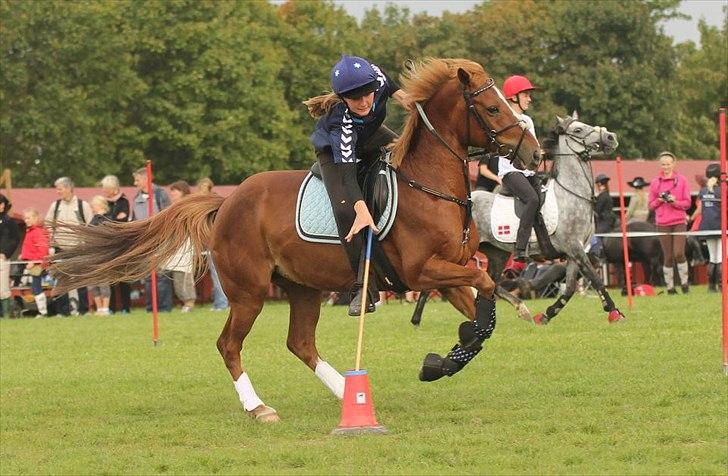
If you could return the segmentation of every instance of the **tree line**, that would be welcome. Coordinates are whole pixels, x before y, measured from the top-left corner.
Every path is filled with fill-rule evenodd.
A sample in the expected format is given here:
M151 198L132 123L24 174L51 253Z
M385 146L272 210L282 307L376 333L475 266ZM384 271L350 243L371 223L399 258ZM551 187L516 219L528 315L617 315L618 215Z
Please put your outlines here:
M307 138L315 124L300 101L328 90L330 69L343 52L366 57L396 78L407 60L428 57L465 57L481 63L500 84L510 74L525 74L540 88L531 109L540 136L553 125L555 116L578 111L586 122L606 126L620 135L620 153L626 158L652 158L666 148L685 158L717 159L716 109L728 103L726 20L719 29L700 23L701 42L676 44L662 31L662 21L675 17L679 0L620 0L593 2L558 0L486 1L461 14L446 13L439 17L412 13L405 7L389 5L382 11L371 8L359 22L334 3L324 0L294 1L274 5L266 1L132 0L101 1L5 0L0 1L0 143L3 166L12 169L15 186L49 186L58 175L72 175L79 185L93 185L102 174L115 173L124 180L149 157L159 183L210 176L217 183L236 183L254 173L270 169L306 168L315 159ZM400 108L392 108L388 122L396 131L404 119Z

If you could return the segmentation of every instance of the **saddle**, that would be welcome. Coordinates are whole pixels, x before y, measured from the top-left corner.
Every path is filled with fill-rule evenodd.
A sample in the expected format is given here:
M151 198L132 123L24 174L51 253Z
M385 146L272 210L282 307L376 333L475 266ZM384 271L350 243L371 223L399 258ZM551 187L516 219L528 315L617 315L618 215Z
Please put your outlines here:
M558 210L554 190L553 181L548 181L545 186L541 185L539 189L539 196L540 206L534 222L534 227L529 242L538 244L543 256L548 259L560 256L551 243L549 236L555 233L558 222ZM521 201L506 193L496 193L491 211L491 232L496 239L504 243L515 243L520 221L525 205ZM543 183L540 178L539 184Z
M299 237L305 241L320 243L341 244L337 229L331 204L322 180L318 161L311 168L299 189L295 213L296 229ZM380 232L377 237L380 242L386 238L394 222L398 205L398 194L396 173L386 161L378 159L358 172L358 180L364 196L365 201Z
M394 223L398 207L398 192L396 171L388 164L389 152L385 151L381 157L359 171L357 178L362 190L365 201L380 232L372 244L371 259L380 290L388 289L403 293L407 288L401 281L379 243L386 238ZM317 161L311 168L309 173L305 178L298 192L295 219L298 236L305 241L318 243L341 244L330 200L322 180L319 166Z

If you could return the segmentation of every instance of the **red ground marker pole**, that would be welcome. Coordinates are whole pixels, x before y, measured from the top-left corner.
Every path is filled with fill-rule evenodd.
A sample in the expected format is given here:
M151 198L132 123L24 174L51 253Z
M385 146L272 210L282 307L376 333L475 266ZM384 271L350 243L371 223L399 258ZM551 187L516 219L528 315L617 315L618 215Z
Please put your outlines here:
M157 280L156 269L151 269L151 283L152 305L153 337L153 342L155 346L159 343L158 309L157 302ZM154 213L152 179L152 169L151 160L146 160L147 181L148 203L148 215L150 219Z
M722 339L723 369L725 374L728 375L728 258L728 240L727 236L728 230L727 216L728 205L727 201L728 195L728 174L726 140L726 107L719 108L719 122L720 166L721 170L720 179L721 209L721 216L722 274L721 278L722 288Z
M627 227L625 212L624 197L624 188L622 174L622 161L621 156L616 156L616 169L619 195L621 226L623 250L625 273L625 277L627 289L628 303L629 308L632 309L632 293L631 272L628 248Z

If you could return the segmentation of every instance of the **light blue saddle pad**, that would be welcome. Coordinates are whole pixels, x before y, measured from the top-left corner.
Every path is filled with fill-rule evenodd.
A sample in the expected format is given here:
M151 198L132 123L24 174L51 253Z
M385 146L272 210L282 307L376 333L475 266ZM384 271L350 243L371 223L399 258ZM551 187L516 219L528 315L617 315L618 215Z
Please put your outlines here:
M320 243L341 244L338 234L331 204L322 180L310 173L305 178L299 190L296 206L295 222L297 232L300 238L306 241ZM378 221L377 226L380 231L377 236L380 241L386 237L392 226L396 215L398 194L396 174L389 168L378 173L386 175L386 181L389 193L384 211Z

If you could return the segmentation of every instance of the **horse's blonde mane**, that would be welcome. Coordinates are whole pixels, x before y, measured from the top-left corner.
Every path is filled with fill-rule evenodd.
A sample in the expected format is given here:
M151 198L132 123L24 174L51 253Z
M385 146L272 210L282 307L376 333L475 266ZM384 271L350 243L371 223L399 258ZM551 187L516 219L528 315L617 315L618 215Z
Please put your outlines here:
M426 58L412 67L404 74L400 76L401 87L409 96L413 102L425 102L432 97L437 90L446 82L456 77L458 69L463 69L471 75L484 74L484 69L478 63L465 59L452 59ZM392 165L397 168L416 139L416 131L420 121L419 113L413 109L406 120L402 134L393 147L391 157Z

